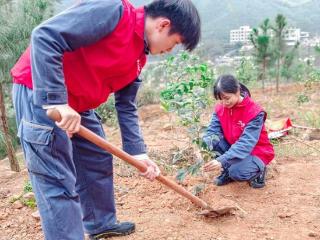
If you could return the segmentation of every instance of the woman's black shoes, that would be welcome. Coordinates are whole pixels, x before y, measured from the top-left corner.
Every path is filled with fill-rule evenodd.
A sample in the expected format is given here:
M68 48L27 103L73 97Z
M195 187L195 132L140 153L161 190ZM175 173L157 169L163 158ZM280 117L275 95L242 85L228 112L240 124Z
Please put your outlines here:
M228 170L223 170L223 171L220 176L219 176L213 181L215 185L220 186L226 185L227 184L233 181L229 176Z
M262 173L261 171L257 176L256 176L249 181L249 185L253 188L263 188L265 185L266 169L265 167Z

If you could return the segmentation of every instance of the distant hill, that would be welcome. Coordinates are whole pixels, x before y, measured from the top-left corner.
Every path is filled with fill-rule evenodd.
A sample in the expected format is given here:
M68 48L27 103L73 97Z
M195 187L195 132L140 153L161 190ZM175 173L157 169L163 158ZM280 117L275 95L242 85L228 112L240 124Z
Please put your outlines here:
M316 33L320 34L320 0L270 0L266 1L256 0L204 0L193 1L198 8L203 22L203 36L205 40L209 39L213 39L225 41L229 41L229 32L231 29L235 29L242 25L249 25L252 27L256 27L266 18L270 18L272 21L279 12L287 18L289 25L295 26L300 28L304 31L308 31L315 34ZM145 4L152 1L138 0L131 0L132 3L137 6Z
M308 31L313 35L320 34L320 0L266 0L268 1L257 0L193 0L200 13L202 21L202 40L205 46L216 46L215 49L219 48L225 43L229 43L229 31L232 29L236 29L243 25L248 25L252 27L257 27L265 18L269 18L273 22L276 15L279 13L283 14L287 19L289 25L301 28L304 31ZM136 7L151 2L151 0L130 0ZM69 5L77 0L60 0L63 7L62 9Z

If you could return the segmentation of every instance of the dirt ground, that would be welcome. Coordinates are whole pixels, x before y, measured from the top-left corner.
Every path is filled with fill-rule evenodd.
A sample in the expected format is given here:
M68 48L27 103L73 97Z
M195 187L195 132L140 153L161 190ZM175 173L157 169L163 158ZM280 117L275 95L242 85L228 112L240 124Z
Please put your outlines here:
M119 220L130 220L136 223L137 229L134 234L117 239L137 240L144 239L156 240L160 239L171 240L179 239L198 240L297 240L320 239L320 151L320 140L311 141L301 140L305 130L293 132L294 138L289 136L276 143L276 158L269 168L268 178L266 187L262 189L251 189L246 182L235 182L222 187L218 187L211 184L214 174L187 178L183 186L190 190L194 186L200 183L206 183L206 190L198 196L213 206L227 201L237 205L240 209L231 214L215 219L207 219L202 216L197 215L198 209L188 201L156 181L151 183L139 176L136 171L124 164L119 159L115 163L115 187L118 216ZM22 173L13 173L9 171L7 161L3 160L0 164L0 240L29 240L43 239L40 222L30 215L36 210L24 206L18 209L10 202L14 195L20 194L27 179L27 171L23 169ZM187 146L187 141L184 130L173 121L174 117L162 111L157 104L140 108L141 125L150 154L158 163L167 177L174 179L175 168L169 164L170 158L175 149ZM293 87L278 96L273 93L253 92L253 98L263 105L269 114L270 118L290 117L294 122L304 125L308 124L303 119L303 114L307 111L319 108L320 95L315 91L311 95L311 102L300 106L296 104L295 96L302 87ZM106 131L110 141L116 144L120 144L119 132L116 128L106 127Z

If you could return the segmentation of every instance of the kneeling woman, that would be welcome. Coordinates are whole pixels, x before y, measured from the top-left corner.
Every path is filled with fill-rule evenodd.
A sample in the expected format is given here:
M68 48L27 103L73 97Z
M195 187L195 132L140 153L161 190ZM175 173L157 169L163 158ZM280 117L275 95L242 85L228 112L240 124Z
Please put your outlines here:
M213 92L215 99L220 100L216 107L206 133L203 139L210 150L216 152L218 156L204 166L204 171L211 171L219 167L223 172L213 182L219 186L227 184L233 181L248 181L251 187L256 188L260 188L265 186L266 165L270 163L274 157L274 150L272 145L269 140L264 124L267 116L266 112L250 98L250 93L247 88L231 75L223 75L218 78L214 86Z

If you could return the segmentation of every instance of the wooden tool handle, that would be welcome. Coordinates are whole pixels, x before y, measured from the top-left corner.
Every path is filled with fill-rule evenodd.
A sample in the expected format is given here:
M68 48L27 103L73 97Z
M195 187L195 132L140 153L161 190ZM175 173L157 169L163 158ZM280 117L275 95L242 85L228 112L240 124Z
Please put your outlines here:
M112 154L125 161L136 168L142 172L147 172L147 166L142 162L136 159L130 155L114 145L110 143L104 139L83 126L81 125L80 130L77 134ZM173 181L167 178L160 174L156 179L163 184L170 188L184 197L188 199L197 206L205 209L209 208L208 204L185 189ZM47 114L49 118L55 121L59 122L61 119L60 113L55 109L48 109Z

